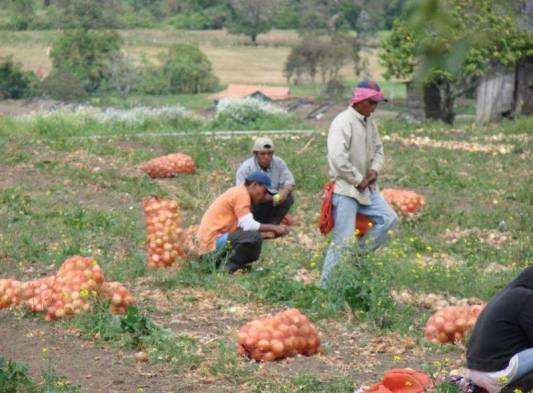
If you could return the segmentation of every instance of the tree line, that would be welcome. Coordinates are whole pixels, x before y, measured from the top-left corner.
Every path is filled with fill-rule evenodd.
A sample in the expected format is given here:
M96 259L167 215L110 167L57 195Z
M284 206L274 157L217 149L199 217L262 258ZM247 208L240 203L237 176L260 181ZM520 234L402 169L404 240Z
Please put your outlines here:
M254 42L257 35L273 28L280 29L309 30L354 30L358 31L391 29L394 18L398 16L407 0L205 0L0 0L0 29L9 30L75 28L81 23L94 29L108 29L171 26L182 29L225 29L247 34Z

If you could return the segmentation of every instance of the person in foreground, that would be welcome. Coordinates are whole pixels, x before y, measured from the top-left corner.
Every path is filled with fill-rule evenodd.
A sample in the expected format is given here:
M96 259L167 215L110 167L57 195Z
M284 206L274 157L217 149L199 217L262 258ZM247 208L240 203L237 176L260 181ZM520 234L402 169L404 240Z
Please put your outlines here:
M524 270L506 287L494 296L485 307L478 318L469 339L467 354L467 368L469 372L468 378L476 385L484 388L490 393L497 393L505 386L533 372L533 265Z
M336 116L331 123L327 139L327 148L330 178L335 181L332 202L333 227L332 234L332 241L327 251L319 284L322 288L326 287L330 274L341 258L354 243L355 219L358 212L371 218L375 225L359 242L359 252L363 254L377 248L386 240L387 232L397 224L398 218L394 211L381 196L377 187L377 179L384 162L383 146L375 123L372 116L379 103L385 99L377 83L370 81L361 81L355 88L348 108Z
M270 176L272 183L272 188L276 192L272 195L267 194L263 202L252 206L252 213L255 219L261 223L276 224L280 224L294 203L294 199L292 192L295 185L294 177L284 160L279 157L274 155L274 144L270 138L260 137L255 140L252 150L253 156L244 161L237 170L236 175L236 185L240 185L244 183L247 176L254 171L262 171Z
M246 266L259 258L263 238L273 238L283 236L288 233L288 229L285 225L263 224L254 219L251 212L251 205L261 203L267 195L276 192L271 189L271 180L267 174L256 170L247 176L243 185L232 187L217 198L210 206L204 214L197 233L199 244L199 255L204 256L212 256L218 265L224 258L228 259L223 269L231 273Z

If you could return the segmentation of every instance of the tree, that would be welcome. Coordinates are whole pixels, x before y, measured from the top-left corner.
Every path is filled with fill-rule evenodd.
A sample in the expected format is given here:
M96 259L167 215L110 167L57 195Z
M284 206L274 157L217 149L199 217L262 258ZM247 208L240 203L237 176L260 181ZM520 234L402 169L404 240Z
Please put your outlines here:
M81 80L87 92L95 92L106 78L105 70L111 60L121 56L120 49L121 40L117 33L111 32L89 31L76 30L72 31L66 31L53 46L51 55L54 71L67 71Z
M34 89L37 83L35 75L30 72L23 71L21 64L15 63L11 57L0 58L0 99L9 98L13 98L15 99L30 95Z
M25 30L29 28L32 18L34 14L33 4L32 0L10 0L10 7L14 15L13 21L16 29L21 30Z
M496 0L427 0L423 3L427 6L409 14L405 21L395 20L391 35L383 42L381 60L386 69L385 78L416 79L425 84L434 83L439 87L441 97L443 120L449 123L453 123L455 115L453 106L456 98L475 87L477 80L491 64L497 63L505 65L515 64L518 60L528 55L533 55L533 37L531 33L519 28L514 19L496 10Z
M63 22L60 27L66 29L97 30L104 30L118 28L118 23L117 14L121 4L116 0L60 0L58 4L63 13Z
M274 17L280 0L230 0L231 16L230 21L225 25L230 33L244 34L249 37L254 45L256 45L256 40L258 35L270 31L274 23Z
M360 74L362 65L360 54L360 43L356 37L346 32L335 32L325 37L307 35L292 49L285 65L284 72L288 82L300 83L303 77L307 76L313 83L316 75L320 75L322 85L328 93L337 93L331 89L337 89L343 86L340 70L347 64L352 63L354 67L354 74Z
M201 52L199 48L191 45L183 44L176 44L168 50L169 51L160 58L162 66L155 66L146 62L142 75L140 90L149 94L193 94L214 91L218 86L218 81L212 71L212 66L208 58Z

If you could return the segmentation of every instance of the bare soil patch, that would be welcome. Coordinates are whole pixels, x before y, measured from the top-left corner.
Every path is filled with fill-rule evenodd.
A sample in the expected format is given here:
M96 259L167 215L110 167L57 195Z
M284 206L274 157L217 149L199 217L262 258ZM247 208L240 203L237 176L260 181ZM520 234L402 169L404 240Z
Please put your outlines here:
M221 382L217 387L187 382L183 374L165 365L135 362L132 351L120 350L106 346L96 346L92 343L79 337L76 331L66 331L56 325L36 319L22 318L11 313L3 312L0 316L0 351L5 358L28 363L30 375L36 379L40 379L40 371L46 368L50 362L55 367L57 375L62 375L71 383L80 385L83 393L129 393L134 392L159 393L182 392L223 392L232 390Z

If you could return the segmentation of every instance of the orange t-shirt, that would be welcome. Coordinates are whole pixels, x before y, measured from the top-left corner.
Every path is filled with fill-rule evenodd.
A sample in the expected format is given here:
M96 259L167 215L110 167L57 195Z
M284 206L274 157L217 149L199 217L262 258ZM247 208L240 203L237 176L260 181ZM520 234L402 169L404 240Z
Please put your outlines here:
M231 187L215 200L204 214L197 233L197 237L199 241L199 254L202 255L214 250L217 237L227 232L234 232L238 227L238 220L250 212L251 199L247 189L244 185Z

